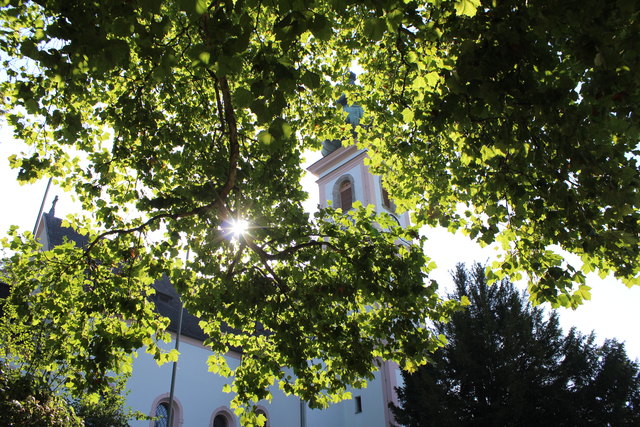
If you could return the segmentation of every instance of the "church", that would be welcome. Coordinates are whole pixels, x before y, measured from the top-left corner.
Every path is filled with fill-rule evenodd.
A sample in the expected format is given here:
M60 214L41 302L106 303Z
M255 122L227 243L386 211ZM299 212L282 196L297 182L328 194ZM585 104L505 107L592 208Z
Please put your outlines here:
M172 349L178 339L180 356L173 376L173 363L158 366L152 356L141 349L134 360L133 371L128 383L127 404L133 409L157 418L157 421L132 421L131 426L167 427L172 377L174 386L171 427L186 426L240 427L239 418L228 408L231 395L221 391L228 380L207 371L207 361L210 351L203 343L206 337L198 325L198 319L182 309L179 297L167 278L163 277L154 283L156 309L162 315L170 319L170 330L173 342L166 344L166 350ZM351 389L352 399L335 404L324 410L309 409L298 397L284 395L276 386L272 389L273 401L258 404L258 412L266 417L269 427L388 427L396 424L388 404L397 403L396 388L402 380L398 366L390 362L382 362L374 378L365 389ZM381 178L370 173L364 161L367 151L353 146L343 147L340 141L325 141L322 152L323 157L307 169L317 178L320 207L326 207L330 200L333 207L349 210L355 201L374 206L378 212L386 212L394 216L401 226L409 225L408 214L396 215L392 202L382 185ZM86 242L86 238L73 230L64 227L52 208L51 212L43 214L36 233L46 251L61 243L65 237L81 245ZM347 121L356 124L361 113L360 107L343 105L348 114ZM226 353L227 361L231 367L242 357L241 350Z

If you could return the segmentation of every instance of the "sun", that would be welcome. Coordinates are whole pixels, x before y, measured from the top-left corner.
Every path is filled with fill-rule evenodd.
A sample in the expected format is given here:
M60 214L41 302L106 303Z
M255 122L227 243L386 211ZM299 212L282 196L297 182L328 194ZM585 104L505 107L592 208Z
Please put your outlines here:
M246 233L248 229L248 222L243 219L233 219L228 222L229 226L227 231L232 234L234 239L238 239L242 235Z

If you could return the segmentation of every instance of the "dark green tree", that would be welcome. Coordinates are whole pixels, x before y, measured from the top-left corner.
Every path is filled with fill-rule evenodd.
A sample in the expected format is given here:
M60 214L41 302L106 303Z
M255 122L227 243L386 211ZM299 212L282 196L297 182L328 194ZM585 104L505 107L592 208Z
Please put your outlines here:
M399 389L401 408L393 408L398 423L409 426L487 426L566 425L612 426L635 425L640 421L640 372L636 363L629 360L622 344L610 339L601 346L594 344L594 335L584 336L572 329L565 337L559 327L557 314L553 311L548 317L540 307L534 307L506 279L488 288L483 266L475 265L469 271L459 264L454 274L455 291L453 296L471 302L466 310L454 314L449 323L438 323L434 329L448 337L449 343L434 353L431 363L421 367L413 374L404 372L405 385Z

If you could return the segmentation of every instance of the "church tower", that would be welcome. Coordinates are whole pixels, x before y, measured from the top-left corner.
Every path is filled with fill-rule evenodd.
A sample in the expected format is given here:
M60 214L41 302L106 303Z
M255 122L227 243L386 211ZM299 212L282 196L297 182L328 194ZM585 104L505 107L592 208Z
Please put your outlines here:
M322 151L323 157L308 168L309 172L316 176L319 189L320 208L327 207L330 200L333 207L342 209L346 211L350 209L355 201L360 201L365 206L374 204L376 212L385 212L391 214L402 227L409 225L409 214L398 215L395 211L395 206L383 186L381 177L371 174L363 161L367 156L366 150L358 148L354 145L344 147L341 140L324 140ZM364 113L362 107L356 104L348 105L347 97L343 94L337 102L347 114L346 123L355 128L359 123ZM355 84L356 75L349 72L349 84Z
M363 206L373 205L378 213L385 212L391 215L404 227L409 225L409 216L406 212L400 215L396 213L394 204L382 184L382 177L372 174L365 162L367 155L367 149L358 149L355 145L343 146L340 140L327 140L323 142L322 158L307 168L317 178L316 182L319 188L319 207L324 208L328 206L330 201L333 208L340 208L344 211L351 209L355 201L360 201ZM374 405L380 405L384 415L384 426L391 426L397 424L389 407L390 402L399 407L398 397L395 388L402 385L401 371L395 362L382 362L375 380L369 384L368 389L376 389L374 393L367 396L372 401L366 402L361 402L361 397L357 395L357 391L353 391L356 407L369 404ZM348 114L346 121L355 127L358 123L363 114L362 108L356 104L349 106L344 95L337 101ZM383 420L376 420L375 425Z
M326 141L323 145L323 157L308 168L311 173L317 177L317 184L319 188L319 204L321 208L327 207L330 201L333 208L342 208L344 212L350 209L355 201L359 201L365 206L374 204L376 212L385 212L393 216L402 227L409 225L409 215L405 213L401 215L397 214L393 203L382 184L382 177L372 174L364 161L367 156L366 149L359 149L353 145L345 147L333 145L335 141Z
M367 156L366 150L360 149L353 145L344 147L337 141L326 141L323 145L323 157L307 168L316 177L319 188L319 200L321 208L327 207L330 200L333 207L341 208L345 211L350 209L355 201L359 201L365 206L370 204L375 206L377 212L385 212L393 216L401 226L409 226L409 217L407 213L398 215L393 204L382 184L382 178L371 173L363 161ZM393 415L389 407L389 402L399 406L397 395L395 388L402 385L402 379L398 365L393 362L382 362L380 369L376 376L376 380L371 383L368 388L376 390L375 396L367 396L374 402L364 402L360 405L372 404L381 405L384 413L384 426L396 425ZM352 394L358 403L360 398L355 390Z

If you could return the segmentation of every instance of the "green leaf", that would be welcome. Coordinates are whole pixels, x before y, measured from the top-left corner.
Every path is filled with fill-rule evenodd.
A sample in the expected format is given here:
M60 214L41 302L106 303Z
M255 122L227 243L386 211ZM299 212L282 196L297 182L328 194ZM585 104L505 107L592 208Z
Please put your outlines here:
M208 5L208 0L178 0L179 8L184 11L189 13L193 13L197 15L202 15L207 11Z
M378 18L369 18L365 20L364 25L363 31L365 36L373 41L377 41L381 39L386 29L386 24L384 19Z
M402 112L403 121L406 123L410 123L413 122L414 117L414 113L411 109L407 108L405 108Z
M314 89L319 87L320 83L320 77L318 74L311 72L307 71L302 75L301 79L302 83L310 89Z
M480 5L480 0L458 0L455 4L455 8L457 15L461 16L465 16L472 17L477 13L477 9Z
M266 131L262 131L258 134L257 138L259 142L265 145L270 145L274 140L273 136L268 132Z
M254 98L250 90L243 87L240 87L235 90L234 95L234 99L235 103L238 108L248 108Z

